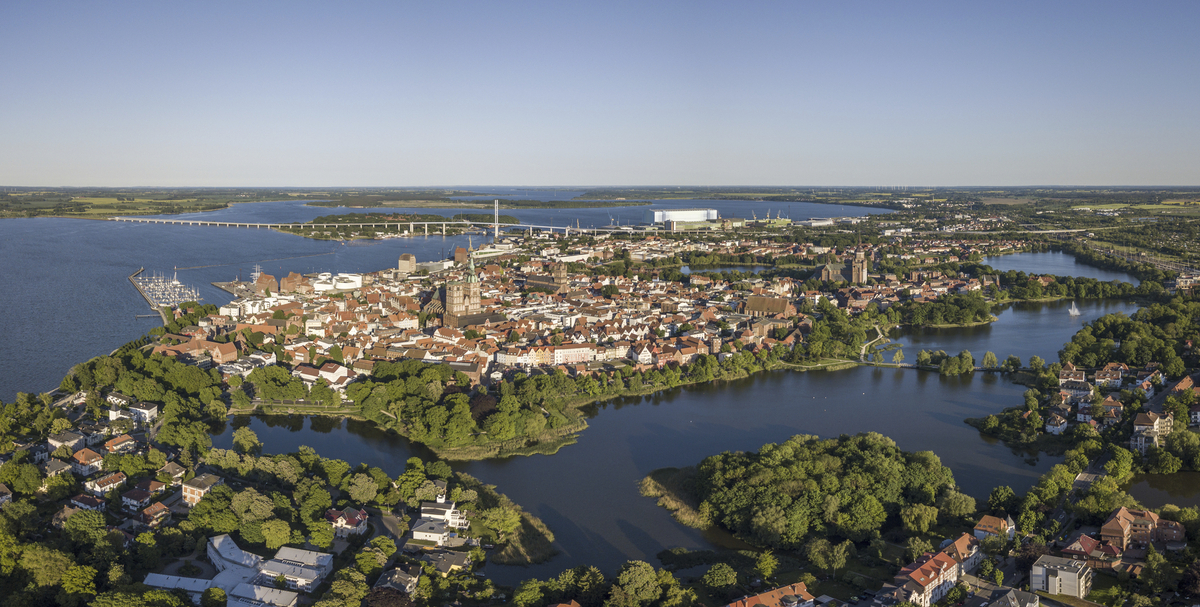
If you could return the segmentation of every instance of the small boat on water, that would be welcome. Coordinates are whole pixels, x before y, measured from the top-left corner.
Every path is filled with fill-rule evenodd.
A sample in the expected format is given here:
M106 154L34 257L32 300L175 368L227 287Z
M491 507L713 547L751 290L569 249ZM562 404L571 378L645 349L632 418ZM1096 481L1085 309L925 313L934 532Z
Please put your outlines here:
M1073 300L1072 305L1068 311L1070 316L1079 316L1082 315L1080 311Z

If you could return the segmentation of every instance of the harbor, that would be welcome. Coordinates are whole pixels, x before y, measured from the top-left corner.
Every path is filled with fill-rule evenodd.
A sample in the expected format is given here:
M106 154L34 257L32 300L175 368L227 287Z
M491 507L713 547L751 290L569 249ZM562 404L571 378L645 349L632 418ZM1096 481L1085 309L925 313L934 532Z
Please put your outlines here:
M163 309L188 301L197 301L201 299L198 291L181 283L175 278L170 279L160 275L142 276L146 268L142 267L127 278L152 309L161 315L165 324L169 321Z

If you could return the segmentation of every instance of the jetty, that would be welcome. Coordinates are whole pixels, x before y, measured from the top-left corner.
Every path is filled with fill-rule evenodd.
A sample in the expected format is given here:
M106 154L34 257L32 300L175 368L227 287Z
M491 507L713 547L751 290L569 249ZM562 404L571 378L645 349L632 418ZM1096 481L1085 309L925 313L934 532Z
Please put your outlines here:
M197 290L182 284L175 278L169 279L161 275L142 276L145 268L141 267L127 278L144 299L151 309L158 313L166 324L170 321L163 309L188 301L197 301L201 299ZM138 315L143 317L148 315Z

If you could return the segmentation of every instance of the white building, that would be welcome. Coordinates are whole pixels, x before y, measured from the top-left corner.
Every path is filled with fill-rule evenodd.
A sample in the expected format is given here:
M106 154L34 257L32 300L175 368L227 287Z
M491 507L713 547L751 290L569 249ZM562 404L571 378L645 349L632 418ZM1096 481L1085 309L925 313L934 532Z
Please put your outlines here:
M661 224L670 221L686 222L715 220L719 219L719 212L715 209L709 209L693 208L691 209L645 209L643 216L643 223L650 224Z
M1092 569L1083 561L1044 555L1039 558L1031 568L1030 579L1030 591L1040 591L1055 595L1066 595L1082 599L1090 592L1092 579Z

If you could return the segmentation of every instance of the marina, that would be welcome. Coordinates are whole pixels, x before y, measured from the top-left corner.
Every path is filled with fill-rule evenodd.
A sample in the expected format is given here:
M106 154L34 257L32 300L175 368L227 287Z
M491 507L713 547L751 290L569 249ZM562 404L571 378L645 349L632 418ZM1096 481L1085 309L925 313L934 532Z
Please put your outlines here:
M144 266L128 278L152 309L158 310L165 306L169 307L186 301L199 301L201 298L198 291L179 282L177 278L169 279L161 275L141 276L145 270Z

